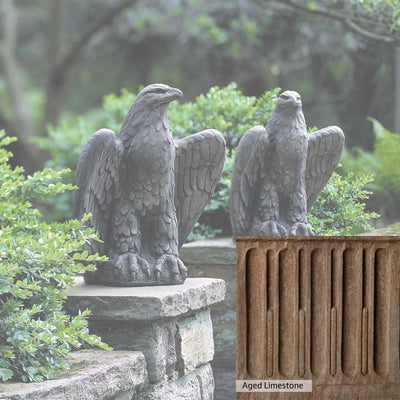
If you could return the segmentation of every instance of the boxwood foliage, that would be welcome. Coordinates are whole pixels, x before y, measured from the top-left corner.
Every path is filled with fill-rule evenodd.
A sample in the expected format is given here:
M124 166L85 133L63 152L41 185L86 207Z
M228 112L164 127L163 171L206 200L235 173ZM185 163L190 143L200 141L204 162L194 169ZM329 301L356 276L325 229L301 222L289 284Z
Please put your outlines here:
M7 381L11 379L26 381L40 381L53 376L69 366L65 358L72 349L91 346L98 346L105 349L111 349L97 337L89 334L86 320L89 310L73 318L62 310L66 289L74 284L73 275L95 267L89 263L100 258L96 255L89 256L82 248L84 243L95 236L94 231L83 226L87 216L82 221L70 220L63 222L46 223L39 209L34 205L38 202L44 202L53 196L73 189L72 184L62 184L61 179L67 171L57 172L48 168L26 177L20 167L14 169L7 163L11 154L2 147L14 141L1 132L0 137L0 381Z

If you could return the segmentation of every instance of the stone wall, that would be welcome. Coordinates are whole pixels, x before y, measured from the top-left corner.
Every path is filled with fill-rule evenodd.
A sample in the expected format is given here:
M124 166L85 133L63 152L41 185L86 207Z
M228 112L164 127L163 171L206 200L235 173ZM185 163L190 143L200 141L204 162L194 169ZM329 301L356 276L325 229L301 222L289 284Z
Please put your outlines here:
M109 352L101 350L83 350L85 351L74 352L67 358L71 367L70 371L66 371L63 377L58 379L45 381L40 383L0 383L0 399L9 400L75 400L79 399L92 400L110 399L119 400L132 400L136 394L140 392L147 380L146 364L144 355L139 352L133 352L119 351Z
M142 352L146 362L146 381L131 400L174 400L178 399L205 400L212 400L214 391L214 378L210 364L214 355L214 342L210 312L208 307L224 299L225 285L222 280L202 278L196 279L187 279L183 285L169 286L125 288L93 285L88 286L84 284L82 278L78 278L76 286L69 290L65 308L67 312L73 315L87 308L92 311L89 321L90 332L96 334L115 349Z
M234 317L234 298L230 281L229 312L219 306L214 312L217 342L224 348L215 350L210 308L223 301L225 294L225 283L222 279L188 278L183 285L150 287L110 287L84 284L82 277L76 277L76 286L68 290L65 309L71 316L90 308L89 331L99 336L117 351L111 352L92 350L73 353L70 358L73 370L63 378L39 383L0 384L0 399L19 400L39 399L44 400L74 400L78 399L95 400L111 399L120 400L213 400L215 382L211 364L215 352L222 361L218 366L227 365L230 376L228 387L234 389L234 373L230 367L234 358L234 331L229 321ZM196 267L190 272L199 276L205 276ZM234 394L226 399L236 398ZM225 273L218 273L222 278Z
M205 277L223 279L226 285L226 292L225 301L217 304L211 307L211 315L213 323L215 350L214 358L211 364L214 372L215 386L215 400L230 400L236 398L235 387L235 339L236 325L235 327L236 316L235 312L236 306L236 281L235 277L236 265L236 261L235 244L231 238L221 238L223 239L206 240L198 241L185 244L181 249L180 256L187 266L191 277Z

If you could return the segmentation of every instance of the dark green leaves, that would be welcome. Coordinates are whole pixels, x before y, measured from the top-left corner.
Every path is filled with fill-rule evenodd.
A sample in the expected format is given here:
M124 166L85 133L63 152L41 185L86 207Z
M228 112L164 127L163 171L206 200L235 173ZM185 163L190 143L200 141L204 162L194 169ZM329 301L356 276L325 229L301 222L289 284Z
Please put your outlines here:
M10 153L0 147L0 381L6 381L13 378L25 381L40 381L52 377L68 366L64 358L72 349L92 345L108 348L96 336L89 335L85 318L88 311L72 319L62 311L62 303L65 296L65 289L74 283L73 276L94 266L84 266L84 262L100 259L97 255L91 256L82 248L85 242L95 237L94 232L83 225L88 216L81 221L72 220L61 223L46 223L41 213L34 205L39 201L45 201L56 195L70 191L74 186L60 182L62 177L70 171L66 170L58 172L47 167L31 176L25 177L21 168L12 169L7 163ZM0 146L13 142L2 133L0 137Z

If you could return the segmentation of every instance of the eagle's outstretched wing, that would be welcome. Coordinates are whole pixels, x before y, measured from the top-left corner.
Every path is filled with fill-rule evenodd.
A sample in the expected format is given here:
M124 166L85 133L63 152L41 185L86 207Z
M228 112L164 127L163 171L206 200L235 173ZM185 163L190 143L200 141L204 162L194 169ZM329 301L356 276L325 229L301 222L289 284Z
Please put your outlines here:
M258 156L263 150L263 138L266 138L266 129L262 126L256 126L247 131L239 143L236 154L233 174L231 183L230 198L230 215L232 228L234 237L244 234L249 231L251 222L254 214L254 202L257 197L256 193L257 189L256 183L258 179L258 173L260 166L260 161Z
M104 241L110 236L109 222L111 217L113 200L121 194L119 186L119 166L122 150L122 145L117 141L113 130L101 129L91 136L84 148L78 161L76 182L79 188L76 193L74 204L74 218L80 218L86 213L93 214L88 224L93 227L98 231L100 239ZM92 250L101 253L103 253L100 243L91 243Z
M309 211L323 188L325 186L339 162L344 146L344 135L342 130L336 126L331 126L314 132L309 135L307 156L306 173L307 212Z
M224 164L225 156L225 141L221 133L213 129L209 129L176 141L175 176L175 204L179 235L179 247L183 244L210 198L221 176Z

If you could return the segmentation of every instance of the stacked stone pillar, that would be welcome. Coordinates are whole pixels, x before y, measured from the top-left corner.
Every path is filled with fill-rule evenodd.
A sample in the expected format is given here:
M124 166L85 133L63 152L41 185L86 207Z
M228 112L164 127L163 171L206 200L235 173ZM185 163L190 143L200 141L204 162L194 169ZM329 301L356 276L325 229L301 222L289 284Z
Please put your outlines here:
M224 299L225 285L223 280L205 278L187 279L184 285L151 287L138 287L132 288L85 285L82 278L78 278L76 286L69 291L65 307L68 313L73 315L86 309L92 310L89 320L90 332L97 335L116 350L138 351L144 354L147 371L147 380L134 396L133 400L174 400L178 399L213 400L214 380L210 364L214 355L213 333L209 306Z

